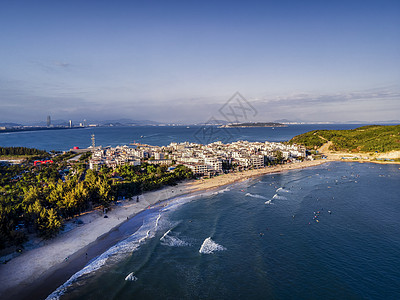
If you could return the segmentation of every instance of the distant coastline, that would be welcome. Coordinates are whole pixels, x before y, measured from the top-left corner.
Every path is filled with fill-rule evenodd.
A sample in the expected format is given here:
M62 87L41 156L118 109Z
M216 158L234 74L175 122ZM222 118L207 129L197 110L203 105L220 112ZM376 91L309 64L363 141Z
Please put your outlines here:
M287 125L281 123L269 122L259 122L251 123L253 122L249 122L247 123L232 123L220 126L220 128L240 128L259 127L287 127Z
M20 128L9 128L1 129L0 132L1 133L18 132L29 131L33 131L52 130L57 130L70 129L74 129L85 128L83 127L24 127Z

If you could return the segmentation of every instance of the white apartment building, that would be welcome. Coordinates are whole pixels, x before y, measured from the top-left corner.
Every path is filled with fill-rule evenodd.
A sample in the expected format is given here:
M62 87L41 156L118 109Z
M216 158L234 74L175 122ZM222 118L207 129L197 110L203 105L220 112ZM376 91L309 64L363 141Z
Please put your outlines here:
M264 167L264 156L262 155L254 155L250 157L250 162L253 167L258 168Z
M220 159L212 157L208 157L204 159L205 164L210 167L213 171L220 173L222 172L222 161Z
M153 155L155 160L159 160L164 159L164 153L160 152L154 152Z
M188 163L183 164L183 165L191 169L194 175L203 175L207 173L208 171L208 166L204 164L198 164Z

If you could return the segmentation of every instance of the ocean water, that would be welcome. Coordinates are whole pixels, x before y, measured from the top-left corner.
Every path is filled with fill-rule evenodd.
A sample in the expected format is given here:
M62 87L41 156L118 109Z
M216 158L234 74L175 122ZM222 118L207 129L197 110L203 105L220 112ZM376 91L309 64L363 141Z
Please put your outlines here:
M108 146L127 145L134 142L160 146L167 145L173 142L193 142L205 144L220 140L224 142L231 142L239 140L256 141L266 141L275 142L286 141L299 134L318 129L353 129L362 125L356 124L337 124L319 125L313 124L311 125L289 125L288 127L264 128L235 128L219 129L213 125L213 131L200 126L150 126L128 127L105 127L53 130L0 133L0 146L19 146L35 148L49 151L53 150L62 151L68 150L76 146L81 148L85 148L91 145L91 135L95 133L96 145Z
M48 298L75 299L400 299L400 165L381 165L369 163L345 162L331 162L316 167L267 175L211 191L172 200L151 210L144 219L142 227L126 239L120 242L95 259Z

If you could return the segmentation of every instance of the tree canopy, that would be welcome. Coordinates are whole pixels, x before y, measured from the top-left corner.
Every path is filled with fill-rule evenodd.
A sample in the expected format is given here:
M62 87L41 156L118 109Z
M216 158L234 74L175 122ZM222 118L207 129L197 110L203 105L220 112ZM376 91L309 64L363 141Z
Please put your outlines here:
M146 191L157 189L165 185L173 185L183 179L192 177L192 171L184 166L177 166L173 172L169 172L165 166L146 164L139 166L120 165L114 170L104 167L98 171L89 170L86 161L90 154L86 154L84 158L70 167L66 161L71 155L64 155L63 159L52 164L35 167L30 163L19 165L0 166L0 248L12 245L17 245L25 241L27 233L34 233L44 238L50 238L56 235L63 227L64 221L74 217L89 209L97 206L108 207L115 200L123 197L128 198ZM24 150L15 150L11 153L28 153ZM41 153L39 149L38 152L28 150L29 153Z
M369 125L350 130L315 130L296 136L288 142L291 143L301 144L310 149L317 148L321 146L328 141L332 141L332 145L330 149L336 151L341 151L382 152L386 152L396 150L400 150L400 125L385 126L381 125Z

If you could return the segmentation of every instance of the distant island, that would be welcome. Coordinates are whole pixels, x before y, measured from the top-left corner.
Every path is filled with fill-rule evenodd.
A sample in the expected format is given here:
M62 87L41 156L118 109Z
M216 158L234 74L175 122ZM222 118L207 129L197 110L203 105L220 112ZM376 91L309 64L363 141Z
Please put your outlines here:
M287 127L287 125L281 123L271 122L248 122L246 123L232 123L220 126L222 127L220 128L238 128L257 127Z

